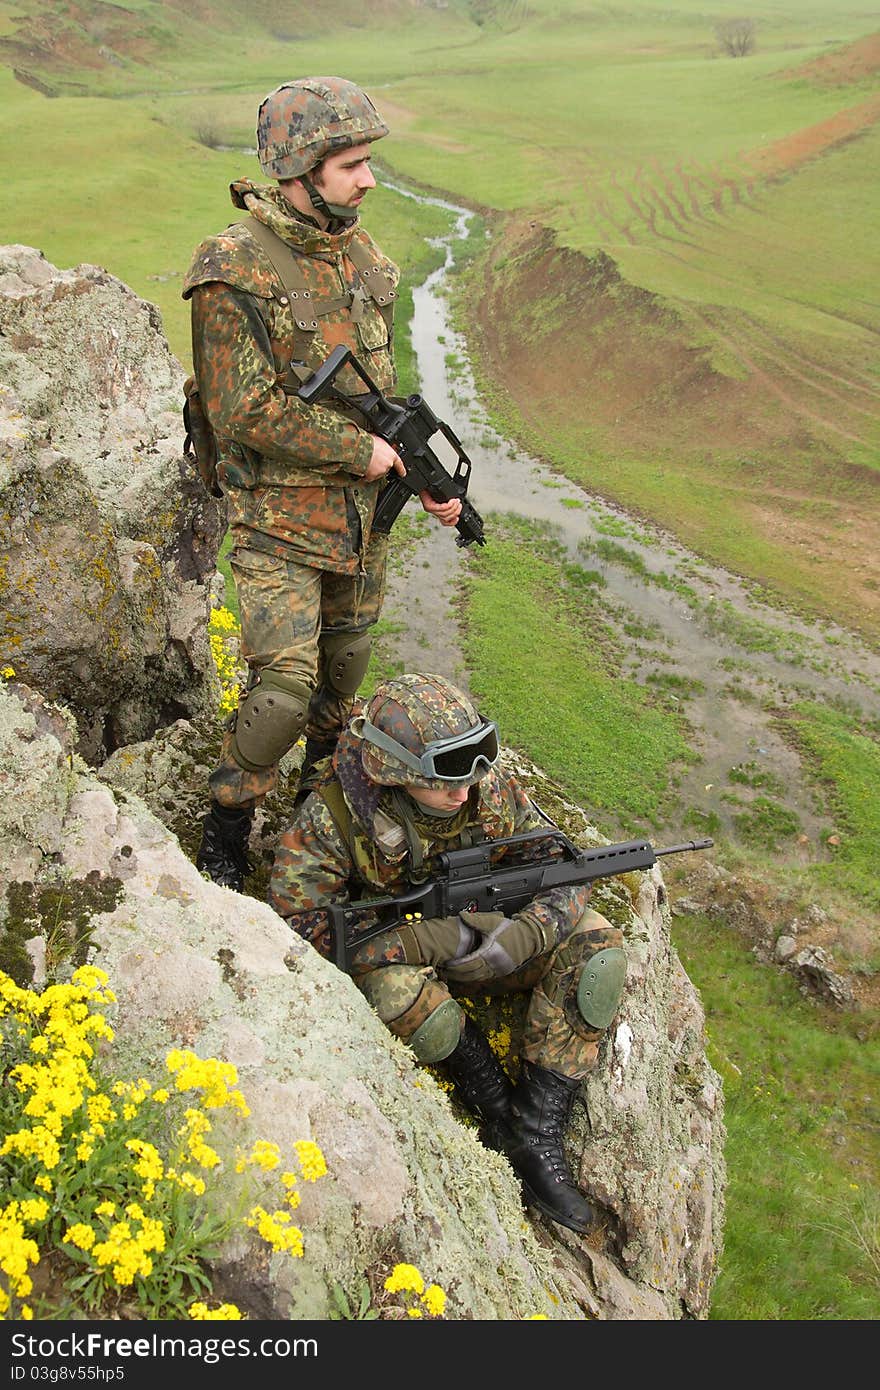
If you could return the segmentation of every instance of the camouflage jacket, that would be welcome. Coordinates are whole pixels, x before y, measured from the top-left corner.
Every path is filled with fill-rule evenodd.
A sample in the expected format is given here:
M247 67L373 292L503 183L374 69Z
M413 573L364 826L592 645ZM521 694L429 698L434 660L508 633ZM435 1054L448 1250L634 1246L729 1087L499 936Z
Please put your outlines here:
M308 798L278 842L269 892L270 905L323 954L330 955L331 945L328 916L321 906L329 902L346 903L360 897L391 896L411 886L413 861L406 833L388 805L385 789L370 781L362 771L358 748L348 730L344 730L327 777L339 783L352 823L344 833L319 790ZM434 817L414 817L423 859L420 880L436 871L437 855L473 843L476 831L482 839L500 839L546 825L517 780L499 765L472 787L465 809L448 822ZM589 884L548 890L517 914L548 928L548 939L565 939L583 915L591 893Z
M217 437L219 477L226 496L234 541L286 556L292 551L306 563L342 573L354 573L368 533L379 483L359 483L372 457L372 436L344 412L327 405L307 405L281 387L294 356L313 371L340 342L350 347L381 390L391 392L395 381L391 333L373 293L373 275L359 273L351 258L353 244L361 266L368 261L393 299L400 272L381 252L357 220L338 234L325 233L298 215L276 187L241 180L231 185L232 202L275 231L297 254L296 263L308 287L296 305L247 225L235 224L199 245L185 279L182 296L191 300L194 369L202 404ZM336 378L341 390L355 395L367 389L350 367Z

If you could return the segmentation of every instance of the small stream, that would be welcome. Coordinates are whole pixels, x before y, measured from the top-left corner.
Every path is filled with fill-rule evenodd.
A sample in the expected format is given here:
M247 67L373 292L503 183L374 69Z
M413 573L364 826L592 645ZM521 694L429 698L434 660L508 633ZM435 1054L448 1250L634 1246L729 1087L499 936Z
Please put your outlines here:
M773 729L763 704L783 706L805 696L841 701L867 715L880 716L880 657L834 623L807 623L754 599L746 583L683 548L675 539L572 483L498 436L487 420L476 391L463 339L452 327L445 291L456 241L466 236L470 211L391 185L397 193L447 209L454 217L451 232L437 243L445 252L445 262L414 292L413 341L424 399L459 437L473 465L469 495L491 534L493 513L511 513L548 525L574 562L602 575L601 600L630 650L627 674L641 682L658 672L700 685L695 692L678 697L701 762L683 775L679 790L682 803L729 819L730 811L720 794L732 790L728 775L734 765L748 763L773 774L785 788L784 801L798 814L804 831L812 842L831 826L818 816L798 758ZM394 652L407 669L438 669L467 689L469 674L459 643L452 598L466 552L455 545L453 533L433 524L406 577L390 577L385 616L401 628L393 639ZM760 628L762 651L748 638L741 646L730 633L741 623ZM635 641L622 635L622 626L634 618L653 635ZM431 444L447 465L455 461L440 435ZM669 590L670 579L688 585L687 598ZM605 558L593 548L613 542Z

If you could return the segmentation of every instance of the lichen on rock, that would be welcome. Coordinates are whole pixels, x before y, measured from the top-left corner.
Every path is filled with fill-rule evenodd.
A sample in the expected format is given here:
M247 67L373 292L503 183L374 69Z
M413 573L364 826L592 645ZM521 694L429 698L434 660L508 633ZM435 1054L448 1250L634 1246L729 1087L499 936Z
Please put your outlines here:
M157 310L104 270L89 265L58 271L33 247L0 246L0 436L6 445L0 472L0 664L11 664L19 678L71 708L77 720L79 752L94 764L118 746L147 736L170 719L205 713L216 704L217 684L205 629L224 518L219 506L182 457L182 369L168 349Z

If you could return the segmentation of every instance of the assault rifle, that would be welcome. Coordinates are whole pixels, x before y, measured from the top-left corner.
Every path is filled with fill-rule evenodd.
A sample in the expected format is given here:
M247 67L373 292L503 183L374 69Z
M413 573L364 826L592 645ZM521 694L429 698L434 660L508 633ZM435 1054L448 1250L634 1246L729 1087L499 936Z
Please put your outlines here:
M437 502L461 498L462 509L456 525L458 546L485 543L483 521L466 496L472 466L458 438L446 424L440 421L420 395L412 394L402 403L386 399L348 347L339 344L322 364L297 390L297 396L308 405L330 398L338 400L357 409L365 418L369 430L393 446L405 465L405 477L392 471L378 498L372 525L374 532L387 533L408 500L426 489ZM368 388L366 394L346 395L335 386L335 379L341 367L350 365ZM451 476L427 442L439 431L456 452L458 462Z
M709 838L657 849L643 839L581 850L557 827L540 828L511 837L484 841L474 846L439 854L439 875L397 896L326 905L333 935L332 954L336 964L347 972L353 952L367 941L413 917L429 918L455 916L464 911L502 911L506 917L513 915L541 893L551 888L577 885L652 867L660 856L706 849L715 843ZM501 850L532 847L545 840L547 848L541 857L516 863L492 862ZM378 913L379 920L358 929L359 920Z

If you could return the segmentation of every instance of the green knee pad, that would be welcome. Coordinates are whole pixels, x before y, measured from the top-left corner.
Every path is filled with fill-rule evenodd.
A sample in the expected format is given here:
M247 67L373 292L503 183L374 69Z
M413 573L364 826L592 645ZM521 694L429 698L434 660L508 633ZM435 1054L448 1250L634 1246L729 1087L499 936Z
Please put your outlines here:
M355 695L367 670L371 648L371 637L369 633L331 632L320 635L319 644L323 659L323 679L334 693L347 698Z
M595 1029L605 1029L612 1021L619 1005L626 974L626 956L624 951L616 946L598 951L583 966L577 989L577 1002L579 1011L585 1022Z
M444 1001L420 1026L409 1040L409 1045L420 1062L428 1064L439 1062L448 1057L458 1044L461 1036L463 1011L456 1001L450 998Z
M246 694L237 711L232 748L234 759L247 771L258 772L274 765L296 742L305 727L311 691L303 682L267 668L260 673L259 681Z
M389 1027L405 1015L419 999L425 984L425 971L408 966L388 965L372 971L358 978L356 984L381 1020ZM408 1039L403 1039L411 1048L420 1062L431 1063L442 1060L452 1052L459 1042L462 1027L463 1011L456 1001L447 997L431 1013Z

